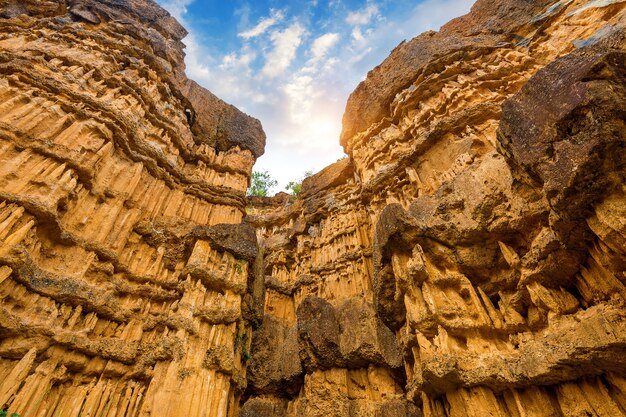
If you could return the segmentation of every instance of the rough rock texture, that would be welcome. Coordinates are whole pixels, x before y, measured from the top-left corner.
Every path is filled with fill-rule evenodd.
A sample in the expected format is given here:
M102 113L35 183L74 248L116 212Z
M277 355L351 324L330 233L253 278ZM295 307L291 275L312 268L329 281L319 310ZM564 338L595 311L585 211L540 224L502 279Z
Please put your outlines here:
M341 142L350 156L306 180L300 198L290 203L282 197L253 204L248 222L258 229L265 280L265 319L279 343L266 343L267 332L254 331L250 362L272 370L260 378L250 378L242 415L279 416L577 417L626 415L626 72L626 1L569 1L479 0L468 15L398 46L386 61L370 72L348 100ZM298 390L276 390L287 380ZM295 342L288 337L298 337L299 355L292 354Z
M254 159L262 153L265 138L259 123L185 79L181 39L187 32L160 7L148 0L55 1L0 1L0 409L26 417L53 416L238 416L240 399L246 387L246 362L249 358L255 262L258 250L255 230L241 223L245 213L245 193Z
M304 181L301 198L244 199L253 161L263 152L264 136L258 124L185 78L180 40L186 32L169 15L148 0L60 1L0 1L0 407L24 416L456 417L626 417L626 2L618 0L478 0L470 14L399 46L356 90L347 104L341 141L349 156Z

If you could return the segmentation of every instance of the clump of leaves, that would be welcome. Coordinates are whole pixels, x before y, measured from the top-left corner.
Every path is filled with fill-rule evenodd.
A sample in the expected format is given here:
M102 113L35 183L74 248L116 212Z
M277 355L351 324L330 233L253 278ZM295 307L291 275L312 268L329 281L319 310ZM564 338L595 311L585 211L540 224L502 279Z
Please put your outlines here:
M251 185L247 192L247 196L267 197L269 193L271 188L275 187L279 183L271 175L268 171L253 171L252 176L252 180Z
M313 173L312 171L306 171L300 180L292 181L287 184L285 188L290 194L296 198L298 198L302 190L302 184L304 180L314 174Z
M237 328L235 339L235 348L236 350L240 349L242 353L242 358L244 362L248 362L252 357L251 353L248 351L247 344L247 335L239 330L239 326Z
M234 263L234 268L236 272L236 273L241 274L243 271L243 267L244 261L240 260L237 260L235 264Z
M0 417L7 417L8 415L8 410L6 409L2 409L4 410L0 410ZM20 415L19 414L14 412L14 413L11 414L11 417L20 417Z

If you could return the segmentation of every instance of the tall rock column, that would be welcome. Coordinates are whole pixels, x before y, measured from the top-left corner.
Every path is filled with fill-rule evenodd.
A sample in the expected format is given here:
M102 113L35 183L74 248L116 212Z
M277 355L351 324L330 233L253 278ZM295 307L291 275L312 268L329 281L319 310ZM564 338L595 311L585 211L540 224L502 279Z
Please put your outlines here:
M245 193L254 161L263 151L265 137L259 123L185 78L181 40L187 32L170 16L150 0L56 1L4 1L0 3L0 408L26 416L237 416L245 385L252 312L248 282L257 249L254 230L241 224L245 211Z

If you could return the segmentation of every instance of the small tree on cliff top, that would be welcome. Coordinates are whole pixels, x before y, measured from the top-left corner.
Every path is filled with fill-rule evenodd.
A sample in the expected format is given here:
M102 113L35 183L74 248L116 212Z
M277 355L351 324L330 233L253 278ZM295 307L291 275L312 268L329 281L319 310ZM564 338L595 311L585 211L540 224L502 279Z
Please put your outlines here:
M247 195L252 196L267 197L271 188L275 187L277 185L277 181L271 176L269 172L265 171L253 171L252 176L252 180L251 185L247 192Z
M304 180L305 179L309 177L313 174L313 171L306 171L303 176L299 181L292 181L287 184L285 188L286 190L290 192L291 195L297 198L298 198L301 192L302 188L302 184Z

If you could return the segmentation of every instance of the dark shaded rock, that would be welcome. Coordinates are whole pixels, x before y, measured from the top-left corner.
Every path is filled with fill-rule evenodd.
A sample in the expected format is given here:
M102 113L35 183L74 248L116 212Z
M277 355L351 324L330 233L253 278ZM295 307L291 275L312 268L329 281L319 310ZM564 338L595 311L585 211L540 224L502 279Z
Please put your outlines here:
M260 246L253 265L253 272L248 274L247 287L247 292L243 298L242 311L242 317L252 324L253 328L258 328L262 323L264 315L266 293L264 269L264 248Z
M79 16L83 18L87 13L92 18L114 21L127 22L131 19L135 19L149 27L155 29L167 38L171 38L177 41L182 40L187 34L186 29L175 20L166 10L162 8L155 2L148 0L101 0L97 2L86 0L69 0L69 9L72 14L80 13Z
M395 335L377 316L373 306L361 298L350 298L336 307L336 314L340 327L340 349L346 366L352 368L365 367L371 364L383 365L393 369L402 368L402 356Z
M0 3L1 10L0 13L0 17L8 19L14 18L20 15L38 16L47 17L57 16L66 13L66 5L64 1L56 0L8 0Z
M342 363L342 357L339 346L340 342L340 326L333 307L329 302L321 298L315 297L306 297L298 307L297 311L299 343L300 347L300 357L305 368L309 372L316 369L321 369L330 368Z
M293 397L297 395L304 381L303 369L299 359L298 330L295 324L289 326L270 315L266 315L261 326L254 332L251 350L251 359L248 364L248 391L254 395L271 394L281 397Z
M247 224L219 224L212 226L198 226L193 229L192 236L195 239L199 239L208 240L216 249L230 252L238 258L243 259L251 263L255 261L258 251L258 247L255 229Z
M268 238L264 240L264 247L267 252L273 252L282 250L289 245L290 241L289 236L285 235L277 235Z
M419 226L415 221L404 209L400 204L390 204L385 207L381 213L376 225L375 236L375 254L374 252L375 263L380 263L388 260L391 253L392 246L395 244L409 244L415 239Z
M77 5L70 8L70 13L74 16L83 20L88 23L95 24L99 24L101 21L99 17L94 13L82 5Z
M407 401L403 400L391 400L393 401L388 401L380 405L378 410L376 410L374 417L422 417L423 415L420 409L413 404Z
M548 7L555 3L551 0L537 0L539 1L517 0L496 1L490 0L479 0L473 5L470 13L450 21L441 28L441 32L446 33L461 33L467 36L479 33L510 34L523 29L529 29L537 24L537 18L543 14Z
M405 306L403 300L403 294L397 286L391 263L391 252L399 246L401 251L410 251L412 247L410 243L415 239L415 235L418 229L418 225L399 204L390 204L384 208L377 222L374 241L373 261L374 265L374 301L377 312L385 324L394 330L401 327L406 315Z
M300 343L300 356L307 371L318 369L341 367L354 369L359 368L365 368L372 364L398 370L402 367L402 357L395 335L377 316L373 306L361 298L353 298L346 300L335 307L323 299L314 297L307 297L299 307L297 312Z
M336 204L336 199L334 193L340 185L344 184L354 177L354 166L352 160L348 158L344 158L312 176L306 178L303 182L301 196L304 217L306 220L306 225L301 224L297 225L300 230L308 228L309 225L317 221Z
M245 114L233 106L224 102L192 80L187 80L180 87L182 92L188 99L193 107L194 112L192 130L198 143L205 143L219 150L224 151L236 146L251 151L256 158L263 155L266 141L266 137L258 120Z
M578 226L591 212L592 206L613 190L623 185L626 160L626 52L611 49L609 40L590 47L581 49L553 62L533 76L523 88L503 105L503 113L498 135L499 145L514 167L519 167L522 174L528 175L542 187L551 207L557 215L552 217L552 226L566 244L575 246L584 241L584 228Z
M28 10L25 4L16 1L14 2L10 2L4 7L0 13L0 18L11 19L16 17L22 14L28 14Z
M304 179L302 185L301 198L305 200L308 198L328 189L335 188L339 185L345 183L354 176L354 166L350 158L344 158L329 166L317 173Z
M239 417L287 417L287 401L274 398L264 398L252 398L247 401L240 410Z
M271 197L251 196L247 196L248 205L259 208L276 208L287 205L294 199L291 195L285 192L280 192Z
M310 275L300 275L294 283L287 283L278 279L278 278L271 276L265 276L265 284L266 288L271 289L281 294L288 296L293 296L296 291L305 286L313 284L320 279L318 277Z
M273 290L281 294L288 296L292 296L294 292L294 285L285 282L280 280L275 277L271 276L265 276L265 287Z

